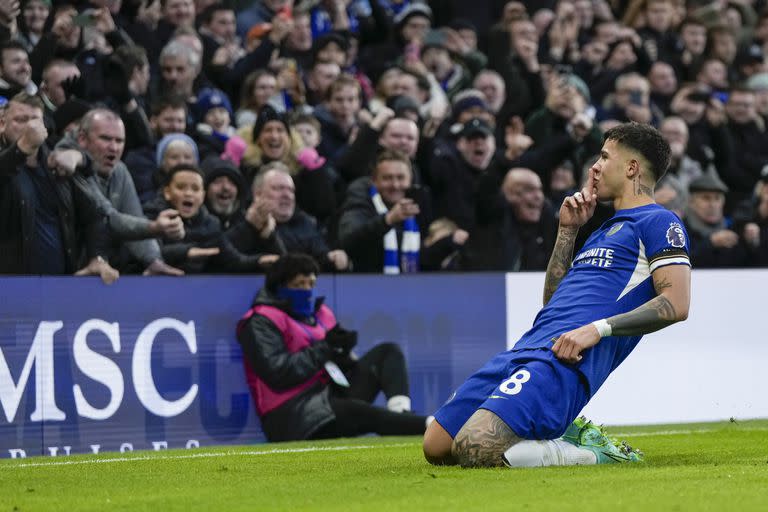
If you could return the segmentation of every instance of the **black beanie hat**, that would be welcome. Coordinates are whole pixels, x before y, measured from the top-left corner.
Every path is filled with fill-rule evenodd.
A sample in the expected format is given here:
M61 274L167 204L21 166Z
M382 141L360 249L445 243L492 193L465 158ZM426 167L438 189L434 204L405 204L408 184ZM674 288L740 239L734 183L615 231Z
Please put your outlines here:
M245 182L241 173L235 165L228 160L223 159L215 155L211 155L204 160L201 164L201 168L205 174L205 179L204 183L206 190L212 181L221 176L226 176L235 184L238 189L238 194L241 196L245 188Z
M253 134L252 138L253 142L256 142L261 132L269 121L277 121L281 123L285 126L286 131L289 131L289 127L288 122L284 114L279 113L270 105L264 105L258 113L256 121L253 128Z

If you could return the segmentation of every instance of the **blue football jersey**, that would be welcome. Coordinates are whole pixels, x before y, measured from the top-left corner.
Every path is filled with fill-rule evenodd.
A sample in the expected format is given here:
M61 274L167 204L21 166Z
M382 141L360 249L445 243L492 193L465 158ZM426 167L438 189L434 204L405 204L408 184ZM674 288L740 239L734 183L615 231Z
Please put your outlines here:
M681 220L672 212L655 204L619 211L592 234L572 261L572 266L547 305L538 314L531 329L522 336L512 350L546 347L551 347L556 339L562 334L597 320L628 312L657 296L650 275L655 269L668 265L690 265L688 237ZM642 336L610 336L602 339L597 345L582 353L583 360L576 366L588 381L590 396L594 394L608 376L629 354Z

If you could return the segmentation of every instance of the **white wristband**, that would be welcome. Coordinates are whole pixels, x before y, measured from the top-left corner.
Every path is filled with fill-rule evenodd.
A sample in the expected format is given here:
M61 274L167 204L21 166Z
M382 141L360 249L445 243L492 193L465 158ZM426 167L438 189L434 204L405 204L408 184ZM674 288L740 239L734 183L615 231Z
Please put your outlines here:
M611 336L612 332L612 326L608 323L606 319L602 319L592 322L592 326L593 324L601 337Z

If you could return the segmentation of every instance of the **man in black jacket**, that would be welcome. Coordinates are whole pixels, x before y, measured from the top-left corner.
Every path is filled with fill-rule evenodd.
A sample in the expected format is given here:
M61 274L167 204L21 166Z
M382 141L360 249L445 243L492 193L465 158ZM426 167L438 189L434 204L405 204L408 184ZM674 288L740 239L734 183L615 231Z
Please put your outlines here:
M478 226L471 234L464 250L465 264L463 269L478 271L545 271L556 239L557 225L554 211L550 202L544 197L542 183L540 177L530 169L514 168L507 173L501 190L505 200L501 215L488 224Z
M746 242L742 229L730 224L724 215L725 198L729 188L717 177L706 174L694 179L689 186L690 197L684 220L690 240L690 254L692 263L698 268L719 268L752 266L756 259L756 247Z
M294 182L285 165L280 162L271 162L263 167L253 180L253 201L256 208L264 208L275 220L279 243L285 251L308 254L318 261L326 271L343 271L349 269L349 258L344 250L337 249L331 250L319 229L316 220L296 206ZM256 252L254 247L241 237L233 238L233 242L238 249L246 253ZM262 256L269 262L277 259L277 254L269 254Z
M728 120L727 129L731 146L731 151L728 165L723 168L718 168L718 172L729 189L726 195L727 201L726 210L730 211L739 202L750 198L759 179L763 168L768 162L768 137L764 126L758 120L759 116L756 109L756 99L754 91L738 88L733 88L725 107Z
M105 215L96 206L84 177L75 171L78 163L83 162L83 155L77 150L58 150L50 153L44 143L47 133L42 121L43 105L39 98L20 93L12 98L0 123L0 133L5 147L0 152L0 250L0 273L58 275L62 274L99 275L107 283L113 282L120 275L105 260L109 244L109 236Z
M339 222L338 233L340 245L350 254L355 271L377 273L385 271L387 263L385 256L385 237L393 230L395 234L396 267L400 267L406 244L404 222L418 217L421 211L418 203L404 194L412 185L411 161L403 154L384 150L379 157L370 179L366 177L357 180L349 187ZM416 223L422 231L428 226L428 222L420 219ZM373 198L374 194L380 196L381 202L378 207Z
M462 125L455 142L439 146L434 150L429 169L431 186L434 196L435 216L450 218L461 228L470 231L474 228L476 221L477 195L479 183L492 167L496 146L492 127L482 118L472 118Z

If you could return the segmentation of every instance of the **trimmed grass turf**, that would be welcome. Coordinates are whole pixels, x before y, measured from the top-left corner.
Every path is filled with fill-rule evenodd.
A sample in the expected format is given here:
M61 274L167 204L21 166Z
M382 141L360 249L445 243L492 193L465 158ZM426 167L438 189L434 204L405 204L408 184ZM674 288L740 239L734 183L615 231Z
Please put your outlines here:
M611 428L608 433L618 434L647 453L644 464L510 470L506 468L473 470L429 466L422 458L419 437L382 438L374 437L307 443L286 443L226 448L61 457L43 457L0 461L0 511L35 511L128 510L135 511L246 510L251 511L284 510L444 511L449 510L576 510L592 512L602 510L768 510L768 420L721 423Z

